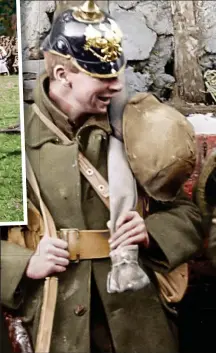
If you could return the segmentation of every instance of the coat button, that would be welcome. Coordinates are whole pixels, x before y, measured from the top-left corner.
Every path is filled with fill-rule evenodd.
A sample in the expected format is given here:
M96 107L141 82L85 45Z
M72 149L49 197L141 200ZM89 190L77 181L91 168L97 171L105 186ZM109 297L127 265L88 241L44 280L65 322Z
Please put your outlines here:
M86 313L87 309L82 305L77 305L75 309L74 310L75 315L80 316L84 315Z

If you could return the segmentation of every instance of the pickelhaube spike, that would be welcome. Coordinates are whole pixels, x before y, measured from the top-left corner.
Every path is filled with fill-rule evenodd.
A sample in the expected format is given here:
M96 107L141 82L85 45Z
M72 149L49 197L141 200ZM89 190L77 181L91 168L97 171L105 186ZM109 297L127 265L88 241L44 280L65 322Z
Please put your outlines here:
M103 21L105 16L104 15L104 14L97 5L94 0L86 0L83 5L75 10L73 14L74 18L77 20L81 22L94 23L98 23Z

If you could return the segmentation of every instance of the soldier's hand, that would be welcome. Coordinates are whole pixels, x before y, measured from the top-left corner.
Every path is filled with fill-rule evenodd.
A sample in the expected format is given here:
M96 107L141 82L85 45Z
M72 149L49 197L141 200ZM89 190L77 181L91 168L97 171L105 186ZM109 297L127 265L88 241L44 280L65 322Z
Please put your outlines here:
M35 252L30 259L27 267L26 272L27 277L34 279L41 279L54 273L59 272L64 272L66 269L66 267L69 263L69 252L67 251L68 245L66 241L60 239L52 238L48 236L44 236L40 242Z
M122 247L123 246L135 244L142 244L146 247L150 246L149 245L149 237L146 229L144 220L143 219L139 214L138 212L134 211L130 211L124 214L125 215L120 216L116 223L116 231L110 239L109 241L111 250L112 250L118 247L118 246Z

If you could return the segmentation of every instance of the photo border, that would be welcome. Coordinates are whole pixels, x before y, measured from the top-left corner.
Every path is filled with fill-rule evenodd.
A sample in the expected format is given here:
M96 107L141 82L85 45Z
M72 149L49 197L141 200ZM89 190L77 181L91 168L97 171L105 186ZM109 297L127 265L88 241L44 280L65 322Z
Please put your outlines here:
M20 109L19 110L20 114L19 118L20 122L21 146L22 176L22 188L23 210L23 221L0 222L0 227L5 226L13 226L26 225L28 224L27 209L27 194L26 171L26 162L25 155L26 157L25 146L25 140L24 117L24 110L23 87L23 73L22 52L21 29L21 17L20 0L16 0L16 18L17 22L16 26L17 30L18 50L18 64L19 70L18 74L19 78L19 100L20 104L19 105Z

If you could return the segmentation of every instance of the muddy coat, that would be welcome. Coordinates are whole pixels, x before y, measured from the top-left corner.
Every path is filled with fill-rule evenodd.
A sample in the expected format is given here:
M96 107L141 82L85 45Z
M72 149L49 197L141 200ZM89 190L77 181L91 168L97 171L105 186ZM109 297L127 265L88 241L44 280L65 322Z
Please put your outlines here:
M163 308L159 299L157 285L152 269L159 271L169 271L190 258L201 247L201 220L197 208L182 194L172 203L163 204L150 200L150 213L146 220L146 226L151 238L152 245L149 250L140 249L140 263L149 275L152 281L149 286L136 292L126 292L119 294L108 294L106 288L107 275L110 268L110 259L94 260L86 260L76 264L70 264L65 273L59 274L59 290L51 346L51 353L87 353L91 352L90 343L90 322L91 284L93 277L102 303L113 344L116 353L177 353L178 349ZM106 116L90 117L80 129L76 130L71 128L65 115L57 109L49 99L46 93L48 89L48 80L45 75L40 78L35 94L35 100L42 112L60 128L71 140L71 145L63 146L61 142L39 119L34 112L30 109L25 116L26 124L26 146L28 155L40 185L42 197L54 218L57 228L104 229L109 218L109 213L92 188L80 174L77 161L77 154L79 148L106 179L107 177L107 148L109 140L110 127ZM3 304L11 308L16 308L20 310L35 342L41 304L41 297L43 280L27 280L24 275L26 266L32 252L26 249L3 242L2 253L2 280L4 284L2 291L2 298ZM97 311L93 311L92 315L93 321Z
M216 150L213 150L207 158L204 164L197 184L194 191L194 198L201 212L206 235L207 237L207 242L206 253L210 258L214 266L216 266Z

